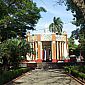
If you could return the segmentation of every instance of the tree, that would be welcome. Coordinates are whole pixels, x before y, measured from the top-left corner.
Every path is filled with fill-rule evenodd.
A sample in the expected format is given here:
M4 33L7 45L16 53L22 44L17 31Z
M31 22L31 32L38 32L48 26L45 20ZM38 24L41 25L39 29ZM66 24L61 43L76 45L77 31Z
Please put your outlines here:
M71 38L68 38L68 42L69 50L69 55L76 55L78 57L80 54L80 49L78 45L76 45L73 37L69 37Z
M83 57L85 58L85 43L84 45L85 41L85 36L84 38L85 34L85 0L70 0L67 6L69 11L70 10L71 10L73 14L74 18L74 21L72 23L75 25L80 27L78 34L80 36L78 38L80 43L79 48L81 51ZM77 35L77 34L76 33L76 35Z
M54 33L58 32L58 34L61 34L62 33L63 23L60 18L61 17L56 18L55 16L53 19L53 24L52 22L49 26L49 30L50 32L54 32Z
M65 4L67 7L67 11L69 11L69 9L72 13L74 17L73 20L72 24L77 25L75 26L79 26L79 30L77 35L77 33L72 36L78 35L79 43L80 43L79 47L82 52L84 59L85 57L85 43L84 45L85 41L85 0L58 0L58 3L63 4L61 3L65 3Z
M0 44L0 54L2 58L3 62L3 67L6 67L7 70L7 65L11 65L15 68L17 68L18 67L21 60L26 58L25 57L25 56L28 51L29 54L30 50L30 47L25 40L15 39L9 39ZM23 59L22 57L23 55Z
M71 34L71 36L70 37L75 39L79 39L79 35L80 29L78 27L77 29L72 31Z
M65 4L67 7L67 11L69 11L69 9L72 13L74 17L73 19L74 21L72 23L77 26L80 26L81 29L84 25L85 21L85 0L58 0L58 3L63 4L61 3L65 3Z
M12 37L18 37L16 36L24 37L24 36L26 33L27 28L28 30L32 30L30 29L34 30L35 23L36 25L38 21L41 17L40 12L46 12L46 10L42 7L38 8L36 5L36 3L35 3L31 0L0 0L0 35L1 41L3 41Z

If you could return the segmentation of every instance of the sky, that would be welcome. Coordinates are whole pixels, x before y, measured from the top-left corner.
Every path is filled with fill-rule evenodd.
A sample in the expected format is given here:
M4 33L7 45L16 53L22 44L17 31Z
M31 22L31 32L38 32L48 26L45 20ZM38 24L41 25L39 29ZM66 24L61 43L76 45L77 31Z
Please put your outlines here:
M54 21L53 20L54 15L56 17L60 17L61 19L64 23L63 27L63 31L66 31L69 38L70 36L72 31L76 29L76 26L71 24L71 22L73 18L72 13L70 11L66 11L66 7L64 5L60 6L62 5L57 5L55 1L57 0L34 0L32 1L36 2L37 6L39 7L43 7L48 11L46 12L42 12L41 15L42 17L38 22L35 28L36 28L36 31L30 31L33 33L40 33L44 32L44 29L48 28L49 24L50 24Z

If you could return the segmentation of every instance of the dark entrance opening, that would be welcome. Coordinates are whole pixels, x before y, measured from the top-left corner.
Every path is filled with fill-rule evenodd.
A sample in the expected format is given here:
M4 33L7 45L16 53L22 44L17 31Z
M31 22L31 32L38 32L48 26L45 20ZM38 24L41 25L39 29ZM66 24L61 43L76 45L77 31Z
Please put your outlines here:
M44 62L52 62L52 58L51 45L51 41L43 41L42 44L43 53L42 51L43 55L42 53L43 61Z

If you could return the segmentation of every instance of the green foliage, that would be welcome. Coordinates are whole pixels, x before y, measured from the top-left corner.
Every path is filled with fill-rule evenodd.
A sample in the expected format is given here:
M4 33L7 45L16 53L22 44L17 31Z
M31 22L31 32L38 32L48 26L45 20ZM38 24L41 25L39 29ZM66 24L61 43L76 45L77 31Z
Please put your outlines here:
M71 38L78 39L79 39L79 33L80 29L78 27L77 29L72 31L71 34Z
M70 49L74 48L74 39L72 38L68 38L68 42L69 48Z
M70 73L70 68L68 67L64 67L66 73Z
M71 74L76 77L79 77L79 72L76 70L71 70Z
M80 54L80 50L79 46L74 43L74 39L70 37L69 39L68 37L68 41L69 51L69 55L74 55L79 56Z
M75 36L79 36L78 37L80 44L80 48L79 48L82 52L82 56L85 57L85 43L84 45L85 41L85 36L84 38L85 34L85 28L84 30L85 26L85 13L84 8L85 10L85 5L84 0L80 1L82 0L75 0L77 1L72 0L68 0L70 1L67 0L67 4L69 5L67 5L68 9L72 11L74 18L73 24L77 26L80 26L80 28L78 32L77 31L76 29L75 33L77 33L73 36L77 35Z
M85 74L83 73L79 73L79 75L82 80L85 79Z
M68 73L69 73L74 76L78 78L85 79L85 72L84 74L85 70L85 66L67 66L69 67L65 67L65 71Z
M41 17L40 12L46 12L46 10L42 7L38 8L36 4L37 3L35 3L31 0L0 0L0 31L1 41L3 41L10 38L15 37L17 37L17 35L21 37L26 37L24 36L26 33L27 28L29 30L33 29L31 30L33 30L35 25L36 25L38 21Z
M61 17L56 18L55 16L53 19L53 24L52 22L49 26L49 30L50 32L54 32L54 33L58 32L58 34L61 34L62 33L63 23L60 18Z
M0 45L0 52L1 50L0 55L2 56L3 62L4 65L9 64L15 67L18 67L19 64L22 59L23 59L22 56L25 56L28 51L29 53L30 47L25 40L15 39L10 39L6 41L5 41L1 44Z
M73 20L72 24L77 25L75 26L80 26L81 29L85 27L85 0L58 0L59 3L64 3L65 2L66 7L67 5L67 11L69 11L69 9L72 13L74 17Z
M67 11L71 10L70 11L72 12L73 16L74 16L73 21L72 23L77 26L81 26L82 27L84 25L85 21L85 16L84 18L85 12L85 1L83 0L58 0L58 3L63 4L61 3L65 3L65 4L67 7Z
M0 74L0 85L4 85L2 84L6 83L19 76L23 74L21 73L24 73L30 70L27 68L20 68L20 69L9 71L7 71L2 74Z
M69 44L69 49L74 49L74 50L78 48L78 45L74 44L74 40L70 38L69 37L68 46Z
M67 5L67 11L69 11L69 9L72 13L74 18L73 19L72 24L76 25L76 26L80 28L75 30L72 32L72 37L76 38L74 39L79 39L80 44L79 47L82 53L82 55L85 59L85 43L84 45L85 41L85 0L58 0L59 3L64 3L65 2L66 7Z

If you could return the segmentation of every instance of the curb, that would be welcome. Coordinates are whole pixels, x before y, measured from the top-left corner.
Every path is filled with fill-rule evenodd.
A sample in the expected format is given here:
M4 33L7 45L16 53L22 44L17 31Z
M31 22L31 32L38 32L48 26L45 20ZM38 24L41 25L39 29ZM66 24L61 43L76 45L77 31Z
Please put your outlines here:
M85 85L85 82L84 81L77 78L71 75L67 74L69 76L75 80L82 85Z

